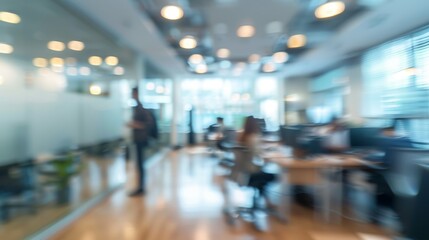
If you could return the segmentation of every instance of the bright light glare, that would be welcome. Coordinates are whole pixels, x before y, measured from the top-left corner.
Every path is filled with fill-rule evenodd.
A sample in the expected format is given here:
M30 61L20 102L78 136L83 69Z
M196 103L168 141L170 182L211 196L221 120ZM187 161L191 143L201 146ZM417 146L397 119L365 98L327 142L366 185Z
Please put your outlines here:
M272 57L274 62L279 64L284 63L288 61L289 57L288 53L284 52L278 52L274 53Z
M244 26L240 26L237 30L237 36L243 38L249 38L254 36L255 32L255 27L254 27L250 25L242 25Z
M70 50L77 51L82 51L85 47L84 43L80 41L71 41L68 43L68 47Z
M306 45L306 36L302 34L292 35L288 40L288 44L287 42L289 48L298 48L302 47Z
M177 6L171 5L167 5L169 6L164 6L161 10L161 16L169 20L178 20L182 18L184 14L183 9Z
M228 58L230 55L230 50L225 48L222 48L217 51L217 56L220 58Z
M338 15L344 12L345 10L345 4L341 1L332 1L321 5L315 10L315 16L320 19L323 19L333 17Z
M200 54L194 54L189 57L189 62L192 64L199 64L203 63L204 59L204 57Z
M16 24L20 23L21 19L20 16L14 13L8 12L0 12L0 21L7 22L7 23Z
M13 52L14 50L13 46L9 45L10 44L0 43L0 53L5 54L9 54Z
M49 43L48 41L47 48L53 51L64 51L65 47L65 44L63 42L57 41L50 41Z
M196 47L197 46L197 42L195 38L191 36L185 36L184 38L180 40L179 44L181 48L186 49L192 49Z
M91 95L100 95L102 92L102 90L100 86L96 85L91 85L89 90Z

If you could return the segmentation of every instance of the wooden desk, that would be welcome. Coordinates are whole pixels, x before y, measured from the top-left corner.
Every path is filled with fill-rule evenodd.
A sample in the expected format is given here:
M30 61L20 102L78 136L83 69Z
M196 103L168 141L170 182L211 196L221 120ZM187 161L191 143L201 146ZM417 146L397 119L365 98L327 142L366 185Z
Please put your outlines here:
M338 213L337 216L341 215L342 203L342 178L341 170L346 169L359 168L374 164L376 163L366 161L356 156L343 154L333 154L319 155L310 159L298 159L279 151L265 152L261 157L268 162L274 163L281 167L282 171L281 181L283 186L284 195L289 195L290 191L288 188L292 185L308 185L317 187L321 195L320 201L323 218L328 222L332 217L332 212ZM286 214L285 218L288 218L290 211L290 197L282 202L280 209ZM336 209L332 210L333 206Z

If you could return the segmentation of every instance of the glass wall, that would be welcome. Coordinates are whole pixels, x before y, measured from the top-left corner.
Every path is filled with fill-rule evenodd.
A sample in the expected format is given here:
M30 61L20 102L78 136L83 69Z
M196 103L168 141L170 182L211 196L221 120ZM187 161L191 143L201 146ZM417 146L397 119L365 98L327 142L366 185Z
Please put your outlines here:
M189 131L189 111L193 108L193 123L194 131L201 132L216 121L216 117L223 117L226 125L236 129L241 129L244 117L251 115L265 119L267 124L267 130L272 131L277 130L280 122L279 115L279 101L280 97L279 88L279 79L272 77L262 77L257 79L245 78L216 78L194 79L185 79L181 82L179 95L181 100L180 109L180 117L181 127L180 131L185 132Z
M429 141L429 99L429 28L423 29L379 46L368 51L363 57L362 71L364 84L364 108L366 116L382 118L403 118L402 124L404 131L409 134L417 141Z

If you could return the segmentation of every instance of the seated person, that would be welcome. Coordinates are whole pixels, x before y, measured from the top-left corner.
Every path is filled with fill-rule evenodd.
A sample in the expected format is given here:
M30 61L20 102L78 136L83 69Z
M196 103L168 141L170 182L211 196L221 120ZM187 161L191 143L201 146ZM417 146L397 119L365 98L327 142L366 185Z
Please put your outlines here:
M224 123L224 119L221 117L217 117L216 122L208 127L208 135L209 133L208 139L211 140L218 140L222 139L225 128Z
M382 135L378 140L378 145L380 149L380 150L384 152L384 156L380 159L387 167L391 164L391 160L389 154L389 149L398 148L413 148L413 145L411 139L405 136L400 136L400 135L396 133L395 129L392 125L391 127L387 127L382 130Z
M322 133L323 138L323 142L322 144L325 151L331 153L340 153L345 151L349 149L350 148L349 131L345 126L343 123L341 123L339 119L333 119L330 124L326 127L325 127L323 132Z
M240 135L239 135L237 140L239 144L248 148L252 153L255 158L259 158L262 151L261 130L258 121L252 116L250 116L245 119L244 128ZM267 183L275 180L275 174L266 173L262 171L262 167L255 166L255 172L250 176L249 185L258 186L256 187L261 188L261 193L264 194L264 190L263 186Z

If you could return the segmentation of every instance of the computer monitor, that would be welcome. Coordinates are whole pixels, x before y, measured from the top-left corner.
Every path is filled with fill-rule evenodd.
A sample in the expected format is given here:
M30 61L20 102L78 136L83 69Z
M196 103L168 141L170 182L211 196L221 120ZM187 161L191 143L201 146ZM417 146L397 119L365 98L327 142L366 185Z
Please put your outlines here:
M350 135L349 133L350 139L350 146L353 147L376 147L377 145L377 140L380 135L381 131L381 129L380 128L370 127L360 127L358 128L350 128Z
M285 126L281 128L281 139L283 143L284 144L288 146L295 147L298 145L298 139L301 133L301 129L300 128L290 127L285 127Z

